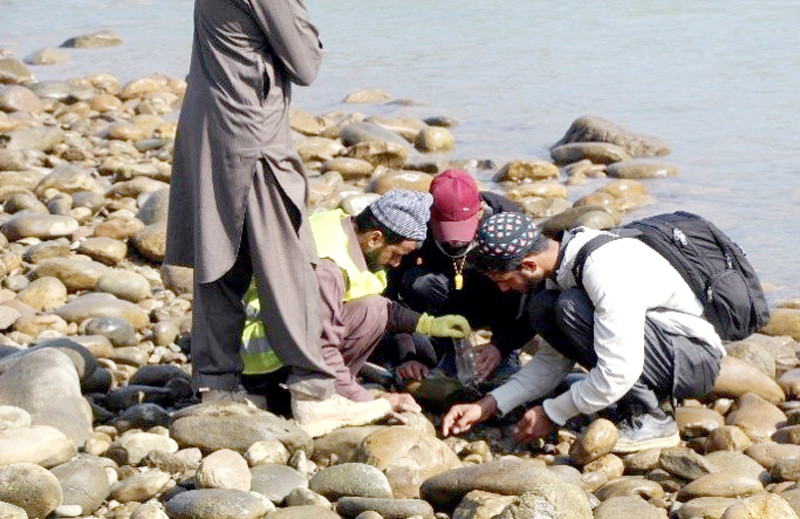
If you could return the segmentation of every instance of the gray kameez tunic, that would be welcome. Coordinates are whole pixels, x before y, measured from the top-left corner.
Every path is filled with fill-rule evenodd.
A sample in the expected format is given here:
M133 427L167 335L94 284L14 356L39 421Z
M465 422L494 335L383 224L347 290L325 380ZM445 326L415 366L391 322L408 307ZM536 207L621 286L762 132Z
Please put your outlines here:
M317 30L309 22L301 0L196 0L194 43L187 89L175 144L166 256L165 263L194 266L196 279L202 283L216 280L232 267L239 248L246 203L257 161L263 158L286 196L300 213L304 213L308 189L301 162L294 151L288 115L292 82L306 86L315 78L322 56Z
M315 77L323 54L316 29L309 23L302 0L196 0L194 18L195 31L188 86L177 130L170 198L166 263L195 267L195 289L193 311L192 356L196 389L236 389L242 369L239 351L244 315L241 300L252 272L256 278L268 340L285 364L292 367L297 384L308 379L307 390L324 395L333 390L332 373L321 356L319 290L311 263L316 260L305 214L308 186L299 157L294 151L289 122L290 84L308 85ZM247 232L247 248L241 248L243 232Z

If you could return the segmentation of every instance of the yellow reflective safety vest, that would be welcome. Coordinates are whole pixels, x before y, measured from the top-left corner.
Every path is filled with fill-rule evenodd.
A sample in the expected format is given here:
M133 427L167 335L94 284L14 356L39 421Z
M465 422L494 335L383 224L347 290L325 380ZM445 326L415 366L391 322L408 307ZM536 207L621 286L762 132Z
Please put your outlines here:
M343 220L349 216L346 212L337 209L314 213L309 218L310 228L317 254L321 258L331 259L343 272L347 286L343 298L345 302L365 296L382 294L387 285L386 273L382 271L375 273L368 270L360 270L351 257L349 251L350 243L342 225ZM257 287L254 279L244 297L246 308L247 318L242 337L243 346L242 355L245 375L264 374L274 372L282 366L282 362L269 344L261 315Z

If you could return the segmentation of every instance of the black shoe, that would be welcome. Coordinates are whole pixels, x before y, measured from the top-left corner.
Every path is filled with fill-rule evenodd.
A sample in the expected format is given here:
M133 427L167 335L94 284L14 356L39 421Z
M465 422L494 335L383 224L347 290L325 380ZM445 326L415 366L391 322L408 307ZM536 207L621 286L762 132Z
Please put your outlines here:
M673 418L662 411L657 410L649 413L632 415L618 424L618 440L613 452L618 453L630 453L652 448L665 448L674 447L680 444L680 438L677 424Z

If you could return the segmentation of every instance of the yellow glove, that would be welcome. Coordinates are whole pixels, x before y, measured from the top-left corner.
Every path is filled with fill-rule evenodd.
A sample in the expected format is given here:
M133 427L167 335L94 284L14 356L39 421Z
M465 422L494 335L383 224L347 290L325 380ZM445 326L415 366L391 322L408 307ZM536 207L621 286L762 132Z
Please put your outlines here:
M468 336L471 332L471 328L466 318L460 315L447 315L439 317L434 317L424 312L418 320L415 331L420 334L437 337L464 338Z

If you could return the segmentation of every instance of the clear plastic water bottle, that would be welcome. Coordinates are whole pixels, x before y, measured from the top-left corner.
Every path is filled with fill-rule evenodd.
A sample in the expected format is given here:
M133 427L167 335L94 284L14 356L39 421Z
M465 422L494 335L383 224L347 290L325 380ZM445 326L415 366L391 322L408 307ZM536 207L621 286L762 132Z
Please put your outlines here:
M468 387L474 386L476 382L475 378L474 361L474 349L466 337L461 339L453 339L454 345L456 367L458 380L463 386Z

